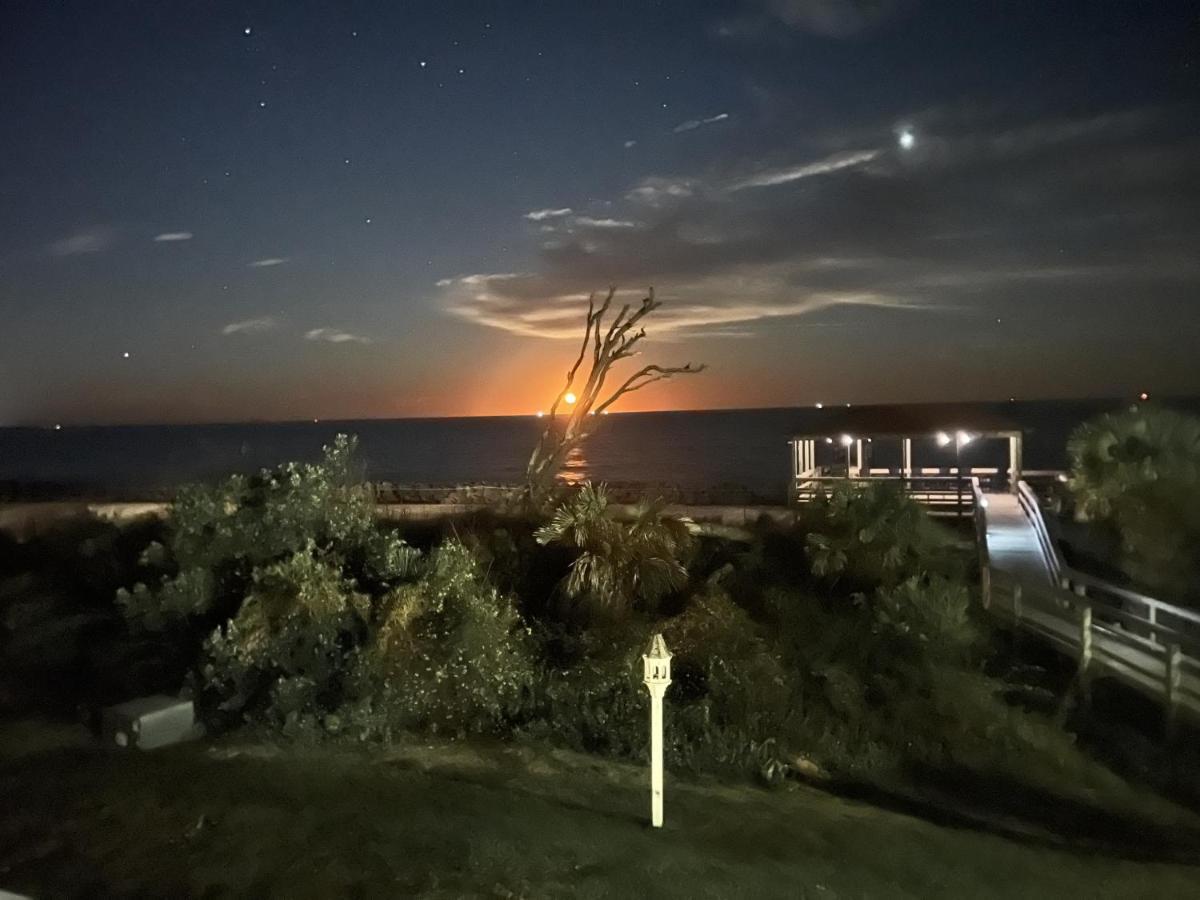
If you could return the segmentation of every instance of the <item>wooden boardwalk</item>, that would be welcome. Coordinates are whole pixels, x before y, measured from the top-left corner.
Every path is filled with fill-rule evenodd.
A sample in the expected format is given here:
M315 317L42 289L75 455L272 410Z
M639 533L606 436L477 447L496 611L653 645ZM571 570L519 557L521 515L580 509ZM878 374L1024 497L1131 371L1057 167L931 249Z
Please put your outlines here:
M1067 566L1049 533L1034 492L1022 481L1016 493L974 494L983 570L984 604L995 614L1021 630L1038 636L1078 661L1081 681L1085 688L1093 678L1112 677L1164 704L1169 727L1183 714L1200 722L1200 613L1176 607L1075 571Z

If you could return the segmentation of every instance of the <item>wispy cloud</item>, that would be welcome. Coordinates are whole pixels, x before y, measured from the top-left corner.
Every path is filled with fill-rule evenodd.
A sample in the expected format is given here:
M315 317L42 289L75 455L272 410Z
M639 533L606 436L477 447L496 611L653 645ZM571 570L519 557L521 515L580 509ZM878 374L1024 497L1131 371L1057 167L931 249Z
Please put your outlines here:
M588 216L577 216L572 221L576 224L584 227L608 229L620 229L633 228L637 227L637 223L633 221L629 220L610 218L596 218Z
M776 186L807 178L861 165L879 157L881 151L877 149L837 154L817 161L780 169L769 170L747 178L733 182L727 189L734 191L749 188Z
M221 333L226 335L259 333L275 329L279 323L273 317L266 316L232 322L226 325L221 329Z
M279 266L288 262L288 258L284 257L270 257L256 260L249 263L247 267L254 268L262 268Z
M333 343L335 344L350 343L369 344L373 342L370 338L358 335L334 328L323 327L310 330L305 335L305 339L309 341Z
M689 197L694 193L698 183L691 179L673 179L657 177L649 177L644 179L637 185L627 192L626 199L632 201L657 207L666 201Z
M753 270L744 267L721 274L671 282L656 293L665 303L656 317L655 333L659 338L701 333L714 337L745 336L746 329L732 329L728 326L772 319L802 316L843 306L907 309L928 309L926 305L900 296L874 291L811 291L794 283L795 269L786 265ZM552 339L577 339L587 297L576 292L557 292L559 279L530 274L515 281L507 278L495 283L475 284L467 291L455 281L445 295L447 310L455 316L518 335ZM619 302L635 302L642 295L636 291L621 291Z
M569 215L574 211L570 208L548 208L535 210L525 213L524 218L533 221L543 221L549 219L564 217Z
M114 243L116 235L115 230L107 226L94 226L74 233L56 241L49 245L49 251L52 255L65 257L104 251Z
M673 132L677 134L697 129L703 126L718 123L726 120L730 118L728 113L723 112L716 115L704 118L692 119L684 122L674 127Z
M917 136L915 146L901 147L892 134L896 116L808 135L768 162L757 156L718 163L693 176L668 174L640 179L612 201L538 225L555 229L551 241L536 233L538 260L523 273L475 274L440 280L437 297L447 314L487 327L529 337L577 339L588 289L613 283L634 287L653 284L664 305L655 318L654 335L671 339L738 337L821 322L862 330L893 327L897 316L960 317L984 310L1090 302L1098 315L1129 315L1121 299L1132 295L1162 297L1163 309L1191 301L1197 269L1190 251L1200 233L1194 204L1180 203L1178 184L1200 184L1200 160L1195 137L1174 127L1175 116L1128 115L1076 120L1055 115L1031 117L1009 109L950 111L907 115Z
M158 234L153 238L154 242L179 242L191 240L194 236L192 232L186 231L181 231L177 232L166 232Z

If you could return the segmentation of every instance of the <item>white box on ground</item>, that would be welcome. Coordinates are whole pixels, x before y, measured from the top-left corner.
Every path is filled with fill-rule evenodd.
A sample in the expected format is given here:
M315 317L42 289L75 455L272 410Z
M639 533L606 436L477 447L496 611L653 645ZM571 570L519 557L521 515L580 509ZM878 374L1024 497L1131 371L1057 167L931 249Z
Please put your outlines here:
M193 701L162 695L154 695L136 699L104 709L102 719L102 733L105 743L122 748L136 747L145 750L193 739L200 733L195 721Z

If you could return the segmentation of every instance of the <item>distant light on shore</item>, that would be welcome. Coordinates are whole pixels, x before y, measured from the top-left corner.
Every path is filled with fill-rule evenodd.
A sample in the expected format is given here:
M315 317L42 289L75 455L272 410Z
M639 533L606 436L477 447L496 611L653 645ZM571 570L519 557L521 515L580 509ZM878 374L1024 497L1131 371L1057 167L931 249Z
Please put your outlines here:
M540 410L539 409L536 413L536 418L540 418L544 417L544 411Z
M822 402L817 402L814 406L818 409L822 409L824 408L824 404Z

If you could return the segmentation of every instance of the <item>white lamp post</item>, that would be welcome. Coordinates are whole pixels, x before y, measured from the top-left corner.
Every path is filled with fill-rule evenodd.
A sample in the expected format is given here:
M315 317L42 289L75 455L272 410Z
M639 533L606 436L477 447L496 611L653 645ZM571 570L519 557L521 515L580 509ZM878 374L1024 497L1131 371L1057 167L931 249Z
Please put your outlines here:
M956 454L956 505L957 517L962 518L962 490L963 486L961 466L961 449L976 437L963 430L957 430L953 438L945 432L940 432L936 435L938 446L943 447L954 441Z
M670 662L671 658L661 634L655 634L651 640L647 652L643 655L644 669L644 681L651 696L651 812L652 826L658 828L663 826L663 699L667 688L670 684Z
M853 437L847 434L843 434L840 439L841 443L845 448L846 455L847 479L851 478L851 447L854 442ZM860 462L861 465L861 457Z

